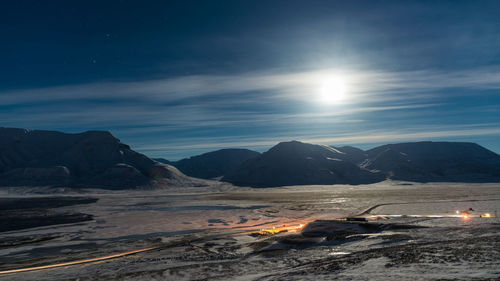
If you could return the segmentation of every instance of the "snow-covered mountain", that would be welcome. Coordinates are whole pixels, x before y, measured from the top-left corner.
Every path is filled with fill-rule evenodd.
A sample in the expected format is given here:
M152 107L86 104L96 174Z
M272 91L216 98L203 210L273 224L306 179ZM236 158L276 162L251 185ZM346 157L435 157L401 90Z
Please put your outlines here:
M134 151L127 145L122 143L110 133L105 131L91 131L75 134L70 134L54 131L32 130L12 128L0 128L0 186L19 186L60 185L114 188L114 189L161 185L189 185L196 181L184 175L175 168L171 166L159 163L141 154Z
M208 179L219 177L224 181L243 186L267 187L291 185L328 184L357 184L372 183L388 179L422 182L442 181L457 182L500 182L500 156L492 151L473 143L453 142L420 142L383 145L366 151L351 146L333 147L303 143L296 141L279 143L263 154L245 149L225 149L211 152L174 162L160 163L132 150L128 145L122 143L110 133L105 131L91 131L75 134L70 134L53 131L33 130L0 127L0 186L39 186L44 185L121 188L201 185L203 181L188 176Z
M259 156L261 153L246 149L223 149L214 151L195 156L172 162L167 160L158 158L157 161L175 166L177 168L186 175L198 178L209 179L220 177L225 175L231 172L243 163L249 159Z
M327 184L357 184L378 182L386 178L382 173L369 171L345 159L349 158L347 154L337 149L327 146L309 144L296 141L280 143L258 157L250 159L244 163L233 172L225 176L222 180L241 186L268 187L290 185Z
M383 145L366 151L350 146L336 148L293 141L280 143L258 157L246 162L233 172L225 176L222 180L243 186L266 187L289 185L327 184L356 184L377 182L387 179L422 182L442 181L457 182L500 182L500 156L474 143L448 142L420 142Z
M374 169L382 171L388 175L391 179L425 182L437 181L466 182L495 182L500 181L500 156L497 154L475 143L455 142L420 142L393 144L383 145L367 151L367 159L361 166L370 169Z

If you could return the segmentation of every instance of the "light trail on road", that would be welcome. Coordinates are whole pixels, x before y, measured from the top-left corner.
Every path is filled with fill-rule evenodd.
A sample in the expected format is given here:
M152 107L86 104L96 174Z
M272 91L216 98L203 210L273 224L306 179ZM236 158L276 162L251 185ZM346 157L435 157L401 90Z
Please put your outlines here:
M185 239L180 241L176 241L152 247L150 247L123 252L110 255L87 259L83 259L55 264L23 268L0 271L0 275L2 275L25 272L41 270L57 268L62 267L96 262L108 260L141 253L159 249L164 248L170 247L193 242L198 240L221 236L226 235L236 235L253 234L257 232L264 231L269 231L262 229L254 229L252 230L236 231L232 231L220 233L212 235L205 236L189 239ZM271 229L292 230L296 231L301 229L304 225L300 223L299 225L289 226L285 226L283 225L277 228L269 228ZM273 232L268 234L274 234Z
M130 251L123 252L110 255L93 258L88 259L84 259L55 264L48 265L23 268L0 271L0 275L25 272L32 271L49 269L82 264L95 262L113 259L136 254L149 251L170 247L193 242L197 240L203 239L208 237L195 237L197 238L187 239L166 243L157 246L138 249Z
M122 257L139 253L154 250L164 246L157 246L155 247L144 248L136 250L124 252L116 254L99 257L79 260L62 263L49 265L25 268L0 271L0 275L15 273L47 269L55 268L73 265L88 263L106 260Z

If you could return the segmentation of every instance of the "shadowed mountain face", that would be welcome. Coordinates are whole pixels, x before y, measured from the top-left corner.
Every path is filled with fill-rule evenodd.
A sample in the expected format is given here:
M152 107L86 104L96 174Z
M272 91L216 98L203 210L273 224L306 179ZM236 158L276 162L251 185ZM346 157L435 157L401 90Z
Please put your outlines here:
M161 163L172 165L172 163L175 163L173 162L172 162L164 158L153 158L153 160L154 160Z
M342 159L353 163L357 165L361 164L362 162L366 160L368 156L366 152L358 148L351 146L344 146L342 147L334 147L338 150L343 153L343 155Z
M348 155L332 147L302 143L296 141L280 143L258 157L248 160L233 172L225 176L222 180L241 186L268 187L290 185L327 184L357 184L378 182L386 178L380 173L368 171L347 160Z
M223 176L221 180L242 186L267 187L291 185L328 184L361 184L378 182L387 178L398 180L425 182L439 181L462 182L500 182L500 156L474 143L444 142L420 142L383 145L367 151L348 146L335 148L292 141L280 143L263 154L244 149L224 149L170 163L191 176L202 178L213 178ZM115 189L142 187L185 186L202 185L203 181L187 177L173 166L162 164L134 151L127 145L122 143L108 132L102 131L91 131L78 134L66 134L61 132L7 128L0 128L0 186L40 186L45 185L110 188Z
M156 159L157 161L175 166L177 168L186 175L198 178L209 179L220 177L230 173L243 163L249 159L254 158L260 155L260 153L246 149L223 149L192 157L173 162L163 159Z
M178 185L187 184L191 181L175 168L167 165L161 164L145 156L130 149L128 145L122 143L108 132L102 131L92 131L76 134L68 134L52 131L31 130L10 128L0 128L0 186L22 186L58 185L100 187L112 188L116 189L143 186L174 184Z
M435 181L470 182L495 182L500 181L500 156L497 154L473 143L449 142L417 142L413 143L388 144L366 151L368 159L361 165L368 169L374 169L384 171L391 179L425 182Z
M356 184L377 182L388 178L396 180L423 182L441 181L460 182L500 182L500 156L474 143L442 142L424 142L393 144L385 145L366 151L348 146L335 148L292 141L279 144L260 156L246 162L233 172L226 176L221 180L243 186L268 187L290 185L325 184Z

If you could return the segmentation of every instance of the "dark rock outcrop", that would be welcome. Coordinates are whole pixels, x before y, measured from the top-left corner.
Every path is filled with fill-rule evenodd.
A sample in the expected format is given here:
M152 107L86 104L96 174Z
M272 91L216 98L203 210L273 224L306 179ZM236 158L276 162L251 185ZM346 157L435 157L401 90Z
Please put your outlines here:
M209 179L223 176L221 180L242 186L269 187L290 185L337 184L368 184L388 179L422 182L443 181L456 182L500 182L500 155L473 143L453 142L420 142L383 145L366 151L349 146L335 148L330 146L308 144L295 141L279 143L263 154L245 149L225 149L211 152L174 162L167 162L175 166L160 163L134 151L108 132L102 131L91 131L75 134L69 134L52 131L0 128L0 186L56 186L95 187L117 189L141 187L196 186L206 184L201 180L189 177L182 173L195 177Z
M367 151L368 159L361 165L366 168L379 170L388 175L391 179L422 182L440 181L461 182L496 182L500 181L500 156L497 154L475 143L455 142L428 142L420 142L393 144L383 145Z
M45 185L97 187L101 187L117 189L144 186L167 185L188 185L193 181L181 173L174 167L156 162L142 154L135 152L127 145L122 143L110 133L105 131L91 131L75 134L68 134L54 131L32 130L9 128L0 128L0 186L40 186Z
M344 160L348 161L357 165L361 164L368 157L366 152L358 148L351 146L343 146L341 147L335 147L337 150L343 153L342 158Z
M233 172L225 176L222 180L241 186L264 187L269 187L291 185L334 184L354 184L373 183L386 179L383 174L370 171L360 167L350 161L342 160L346 158L346 154L332 147L309 144L296 141L280 143L258 157L248 160Z
M237 185L259 187L267 187L291 185L330 184L358 184L378 182L388 178L395 180L422 182L500 182L500 156L474 143L452 142L422 142L391 144L381 146L365 151L349 146L335 148L292 141L278 144L260 156L245 162L239 168L225 176L222 180Z
M156 159L157 161L175 166L177 168L186 175L198 178L209 179L220 177L232 172L239 166L246 161L252 158L254 158L260 155L260 153L246 149L223 149L211 152L210 152L173 162L163 159Z

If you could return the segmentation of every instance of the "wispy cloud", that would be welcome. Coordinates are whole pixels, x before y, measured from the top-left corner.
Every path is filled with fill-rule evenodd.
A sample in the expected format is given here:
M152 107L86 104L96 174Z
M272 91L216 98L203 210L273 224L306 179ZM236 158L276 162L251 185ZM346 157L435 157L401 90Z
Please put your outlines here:
M246 92L264 91L268 94L259 98L269 97L287 99L312 100L314 95L327 78L334 76L342 76L346 81L353 101L360 97L366 98L399 93L413 93L415 97L419 93L430 92L447 88L486 89L500 89L500 68L485 67L475 69L446 72L434 70L427 70L400 72L394 72L370 70L336 69L325 69L297 72L286 72L280 69L266 71L228 75L194 75L135 82L111 82L10 91L0 93L0 105L7 105L49 101L85 100L98 99L120 99L124 100L132 98L155 102L171 102L191 98L232 94L237 98L239 93ZM411 94L404 98L412 98Z
M281 69L226 75L196 75L132 82L109 82L0 92L0 118L2 126L72 130L101 129L110 130L142 151L150 153L171 155L175 158L191 149L198 150L228 147L267 147L280 141L295 139L325 144L372 143L401 140L492 135L500 134L498 127L468 128L463 125L480 121L476 120L462 121L452 117L465 112L474 118L473 109L483 108L485 122L500 121L492 116L498 108L495 104L481 104L474 107L467 104L457 107L446 107L458 97L496 96L500 87L500 68L486 67L448 72L433 70L407 71L408 72L352 69L320 69L298 72L288 72ZM344 104L336 106L324 106L318 99L320 86L331 77L341 77L347 85L349 97ZM439 116L438 124L444 125L438 129L431 127L433 115ZM460 125L453 130L452 125Z

